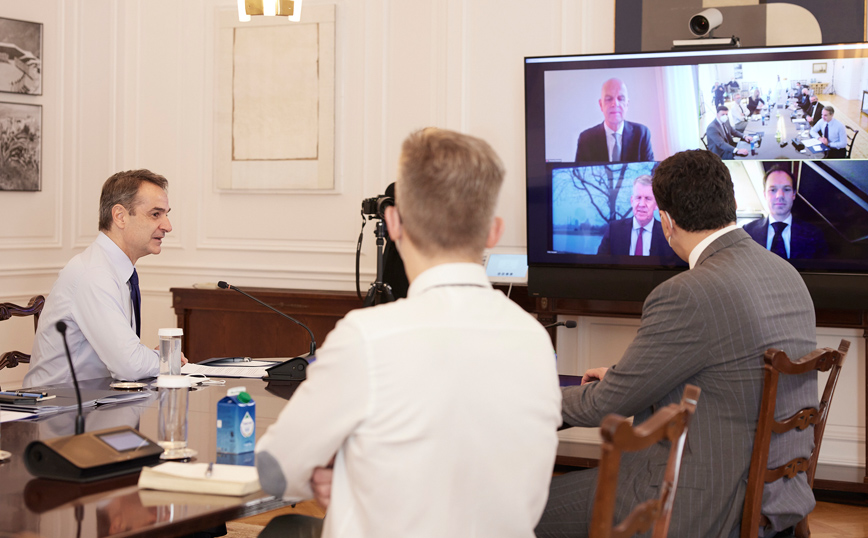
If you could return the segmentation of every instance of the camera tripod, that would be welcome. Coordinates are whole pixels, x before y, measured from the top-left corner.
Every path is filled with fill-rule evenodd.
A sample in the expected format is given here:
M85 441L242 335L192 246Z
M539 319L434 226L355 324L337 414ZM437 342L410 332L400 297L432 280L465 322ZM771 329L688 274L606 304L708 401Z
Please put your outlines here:
M375 282L372 283L363 302L363 308L376 305L395 301L391 286L383 281L385 233L385 225L382 219L377 219L375 232L377 251L377 274Z

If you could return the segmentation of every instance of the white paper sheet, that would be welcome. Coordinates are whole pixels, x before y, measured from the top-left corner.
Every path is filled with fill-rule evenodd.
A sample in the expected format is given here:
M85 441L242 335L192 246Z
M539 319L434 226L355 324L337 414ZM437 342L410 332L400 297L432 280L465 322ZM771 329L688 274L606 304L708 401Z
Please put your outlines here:
M0 423L27 419L33 417L37 416L37 414L33 413L13 411L9 411L0 409Z

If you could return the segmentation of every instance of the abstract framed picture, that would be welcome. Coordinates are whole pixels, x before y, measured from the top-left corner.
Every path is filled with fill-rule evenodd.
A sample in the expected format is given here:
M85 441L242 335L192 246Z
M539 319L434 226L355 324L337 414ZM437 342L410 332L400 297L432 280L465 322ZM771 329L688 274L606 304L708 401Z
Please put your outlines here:
M0 190L9 191L41 191L42 121L42 105L34 105L0 102Z
M5 18L0 18L0 91L4 92L34 95L42 95L42 59L43 25L38 23Z

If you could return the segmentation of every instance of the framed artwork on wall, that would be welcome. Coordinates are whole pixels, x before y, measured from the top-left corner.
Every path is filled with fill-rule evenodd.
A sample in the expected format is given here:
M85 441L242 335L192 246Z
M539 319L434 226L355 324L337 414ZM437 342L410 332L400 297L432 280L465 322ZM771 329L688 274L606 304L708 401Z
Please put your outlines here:
M42 95L42 59L43 25L38 23L5 18L0 18L0 92L4 92L34 95Z
M813 63L813 73L817 74L818 73L826 73L827 71L827 65L826 61L821 63Z
M41 176L42 106L38 105L0 102L0 190L9 191L41 191Z

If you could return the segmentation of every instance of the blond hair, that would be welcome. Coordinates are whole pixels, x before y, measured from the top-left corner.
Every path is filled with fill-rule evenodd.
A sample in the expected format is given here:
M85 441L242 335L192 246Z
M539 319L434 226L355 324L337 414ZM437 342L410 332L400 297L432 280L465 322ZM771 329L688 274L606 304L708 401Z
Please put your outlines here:
M434 255L446 252L472 256L479 256L484 249L505 171L501 161L489 144L479 138L447 130L428 128L410 134L403 143L399 169L399 179L396 184L396 206L399 210L404 230L419 250L426 255Z

